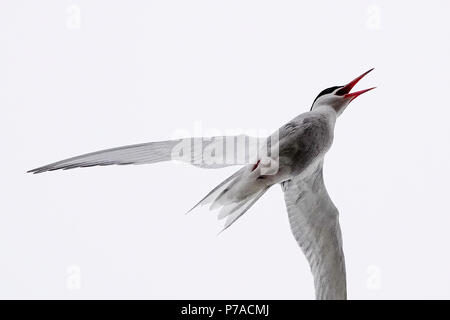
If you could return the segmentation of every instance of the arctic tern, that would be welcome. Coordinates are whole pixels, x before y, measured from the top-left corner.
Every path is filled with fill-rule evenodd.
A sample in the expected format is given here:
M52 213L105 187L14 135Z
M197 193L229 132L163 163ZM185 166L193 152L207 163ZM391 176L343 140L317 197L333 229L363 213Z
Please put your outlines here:
M345 85L331 87L324 90L316 97L309 112L302 113L287 123L266 139L261 139L245 136L232 136L205 138L192 138L155 142L126 146L94 152L71 158L33 169L27 172L39 173L61 169L70 169L80 167L153 163L174 160L182 160L203 168L220 168L232 165L243 165L239 170L216 187L194 206L209 204L211 209L219 209L218 219L226 218L224 230L234 223L241 216L273 185L280 184L283 190L292 233L309 262L314 279L316 299L347 299L345 263L337 209L329 197L323 181L323 163L325 155L332 145L336 120L356 97L374 88L367 89L351 93L352 89L371 69ZM244 157L228 156L240 146L247 150Z

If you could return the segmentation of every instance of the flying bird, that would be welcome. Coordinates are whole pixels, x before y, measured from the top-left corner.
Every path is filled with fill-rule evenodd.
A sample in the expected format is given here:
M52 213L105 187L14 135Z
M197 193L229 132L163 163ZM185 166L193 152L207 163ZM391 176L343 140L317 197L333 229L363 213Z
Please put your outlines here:
M332 145L336 120L356 97L374 88L353 92L349 92L371 69L345 85L331 87L324 90L316 97L309 111L299 115L284 125L270 136L264 139L245 136L222 136L207 138L190 138L146 143L109 149L86 154L60 161L28 171L34 173L82 167L152 163L174 160L182 160L203 168L220 168L232 165L243 165L240 169L216 187L194 206L191 210L200 205L210 205L210 209L219 209L218 218L225 219L224 230L230 226L240 217L273 185L280 184L283 191L292 233L308 261L314 278L316 299L347 299L345 263L338 211L327 193L323 178L323 164L325 155ZM233 154L234 149L245 149L245 156Z

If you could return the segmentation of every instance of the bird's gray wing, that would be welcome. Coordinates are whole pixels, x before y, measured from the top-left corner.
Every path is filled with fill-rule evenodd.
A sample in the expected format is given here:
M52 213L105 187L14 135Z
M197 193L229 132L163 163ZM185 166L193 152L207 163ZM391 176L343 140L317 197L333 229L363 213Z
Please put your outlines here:
M103 150L85 154L49 164L27 171L33 173L39 173L61 169L65 170L74 168L83 167L115 165L142 164L154 163L164 161L177 160L187 162L202 168L221 168L229 166L247 164L251 162L258 149L258 146L264 139L243 135L236 136L221 136L206 138L202 137L144 143Z
M329 197L323 181L323 162L320 162L312 173L304 177L298 176L282 183L283 190L292 233L308 261L313 275L317 299L346 299L346 276L341 234L338 217L338 211Z

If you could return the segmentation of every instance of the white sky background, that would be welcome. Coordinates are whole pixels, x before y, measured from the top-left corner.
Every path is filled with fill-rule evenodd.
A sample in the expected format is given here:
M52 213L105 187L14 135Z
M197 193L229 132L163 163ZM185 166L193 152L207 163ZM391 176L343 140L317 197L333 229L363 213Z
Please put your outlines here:
M313 281L306 261L291 234L280 186L275 186L263 196L245 216L219 237L215 216L204 209L185 217L184 212L237 168L206 170L170 163L152 165L91 168L36 175L24 174L29 169L74 155L110 147L170 138L182 129L194 133L195 122L200 122L205 134L223 133L230 129L272 131L300 113L308 111L315 96L326 87L344 84L373 66L377 68L357 88L379 87L355 100L338 120L333 147L326 158L325 179L330 194L340 211L347 267L348 295L350 299L450 298L450 268L449 147L450 1L308 1L185 1L71 1L2 1L0 5L0 129L2 149L0 220L0 298L227 298L314 299Z

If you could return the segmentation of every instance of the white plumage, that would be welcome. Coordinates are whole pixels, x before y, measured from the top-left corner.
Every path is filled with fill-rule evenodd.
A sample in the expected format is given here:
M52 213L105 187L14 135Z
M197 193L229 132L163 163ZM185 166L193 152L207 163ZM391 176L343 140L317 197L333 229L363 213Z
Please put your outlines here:
M283 191L292 232L308 261L313 274L317 299L346 299L346 273L338 211L329 197L323 181L323 159L333 142L335 122L337 118L355 97L373 88L350 93L351 90L371 69L346 85L333 87L323 90L314 101L311 110L298 116L283 126L267 139L260 139L244 136L201 138L191 138L147 143L104 150L71 158L31 170L28 172L39 173L61 169L70 169L80 167L153 163L178 159L203 168L220 168L232 165L245 165L204 197L194 208L199 205L209 205L211 209L219 209L218 218L225 219L224 230L230 226L240 217L273 185L281 184ZM228 157L224 143L232 143L236 145L245 145L247 153L245 157ZM222 158L229 161L211 161L211 150L221 150ZM238 144L239 140L245 144Z

